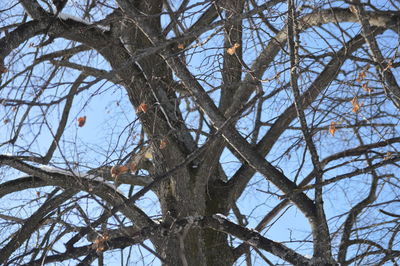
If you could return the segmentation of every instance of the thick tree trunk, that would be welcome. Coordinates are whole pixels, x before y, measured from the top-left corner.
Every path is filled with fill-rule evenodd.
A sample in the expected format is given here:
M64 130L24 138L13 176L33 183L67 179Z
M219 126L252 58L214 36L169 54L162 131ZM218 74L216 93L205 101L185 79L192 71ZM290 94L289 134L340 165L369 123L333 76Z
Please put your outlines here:
M228 211L228 203L221 204L221 200L216 192L215 187L211 184L204 188L203 194L194 188L193 181L196 178L204 177L206 173L201 174L192 172L185 167L176 175L161 183L157 192L160 202L163 219L167 224L170 224L170 228L166 228L166 234L174 232L161 242L155 243L158 252L165 260L164 265L232 265L233 261L233 257L232 250L228 242L228 235L218 231L206 228L200 228L187 225L182 228L175 222L182 218L204 216L210 216L216 213L221 213L226 215ZM165 171L162 166L158 165L158 171Z
M188 230L185 236L181 235L168 238L163 246L158 251L165 260L163 265L183 266L188 265L216 265L227 266L233 264L233 259L230 247L229 247L226 234L209 229L203 229L193 228Z

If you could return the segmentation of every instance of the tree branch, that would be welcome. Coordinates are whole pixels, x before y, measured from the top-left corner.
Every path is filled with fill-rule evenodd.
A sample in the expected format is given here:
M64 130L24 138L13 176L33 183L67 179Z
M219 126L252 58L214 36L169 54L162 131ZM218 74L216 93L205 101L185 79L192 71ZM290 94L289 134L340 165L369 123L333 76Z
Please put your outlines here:
M20 230L17 231L11 239L0 251L0 263L6 263L11 254L30 237L33 232L38 229L41 224L42 219L49 213L66 201L70 199L78 191L71 189L69 189L54 197L53 197L55 193L53 192L43 205L32 215L27 219L25 221Z

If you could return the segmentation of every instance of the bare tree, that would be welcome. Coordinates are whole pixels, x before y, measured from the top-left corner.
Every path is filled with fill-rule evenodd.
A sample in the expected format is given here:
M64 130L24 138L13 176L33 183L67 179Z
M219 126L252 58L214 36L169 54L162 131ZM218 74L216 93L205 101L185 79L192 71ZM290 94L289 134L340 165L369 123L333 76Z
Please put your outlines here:
M400 4L396 1L216 0L212 1L100 0L75 1L19 0L5 2L0 14L1 28L0 49L0 117L2 121L0 139L0 209L0 263L6 265L39 265L58 262L109 265L118 260L120 264L207 265L338 265L370 265L397 264L400 256L399 231L399 131L400 89L398 84L399 62Z

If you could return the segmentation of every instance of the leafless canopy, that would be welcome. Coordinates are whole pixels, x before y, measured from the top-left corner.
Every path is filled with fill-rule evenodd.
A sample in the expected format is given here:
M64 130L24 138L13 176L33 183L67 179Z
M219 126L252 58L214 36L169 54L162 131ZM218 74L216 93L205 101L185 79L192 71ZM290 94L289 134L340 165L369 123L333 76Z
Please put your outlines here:
M0 265L41 265L49 263L116 265L150 265L371 265L396 264L400 257L399 129L400 93L399 68L400 2L390 0L313 0L208 0L202 1L180 0L85 0L14 0L2 2L0 13Z

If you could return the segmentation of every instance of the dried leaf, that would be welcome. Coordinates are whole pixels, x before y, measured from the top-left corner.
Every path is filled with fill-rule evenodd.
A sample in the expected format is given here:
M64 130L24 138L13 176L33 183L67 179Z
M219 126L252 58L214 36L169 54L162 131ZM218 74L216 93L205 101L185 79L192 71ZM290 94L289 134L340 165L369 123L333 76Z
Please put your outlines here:
M92 249L95 249L97 253L99 253L103 252L106 248L106 242L111 238L107 235L103 235L105 236L99 235L95 240L93 244L92 245Z
M185 48L184 44L183 43L179 43L177 47L178 49L182 49L181 50Z
M168 141L166 139L162 139L160 142L159 148L162 150L163 149L165 149L168 144Z
M111 168L111 175L113 178L117 178L120 175L125 173L129 171L129 168L127 166L123 165L119 166L120 165L116 165Z
M142 104L141 103L137 109L137 113L142 113L140 112L146 113L148 109L148 108L147 104L143 103Z
M78 125L79 127L83 127L85 124L86 120L86 116L82 116L84 117L80 117L77 119Z
M119 175L119 167L117 166L113 166L110 171L112 177L115 178Z
M8 70L4 65L0 64L0 74L2 74L8 72Z
M129 165L130 170L133 174L134 173L137 171L137 164L133 162L132 161Z
M352 14L357 14L358 12L357 8L353 5L350 5L349 8L350 12L354 13Z
M236 53L236 49L240 47L240 44L236 43L233 45L233 46L227 49L227 53L231 55L234 55Z
M336 122L332 121L330 124L329 128L329 132L333 137L336 131Z
M392 153L389 151L385 154L384 159L385 160L387 160L392 158Z
M153 159L153 155L151 149L147 149L145 153L144 152L144 157L147 159Z
M366 75L366 70L362 70L364 71L359 72L358 76L356 80L357 82L361 82L365 79Z
M363 84L362 85L363 90L369 93L370 93L374 90L372 88L368 87L368 82L367 82Z
M358 99L359 98L355 97L351 100L352 108L353 106L352 111L353 112L355 113L359 111L360 107L358 100Z
M119 167L119 169L121 173L121 174L125 173L129 171L129 168L127 166L123 165Z
M362 87L366 92L368 87L368 82L362 84Z
M3 122L5 124L7 124L12 120L8 119L4 119Z

